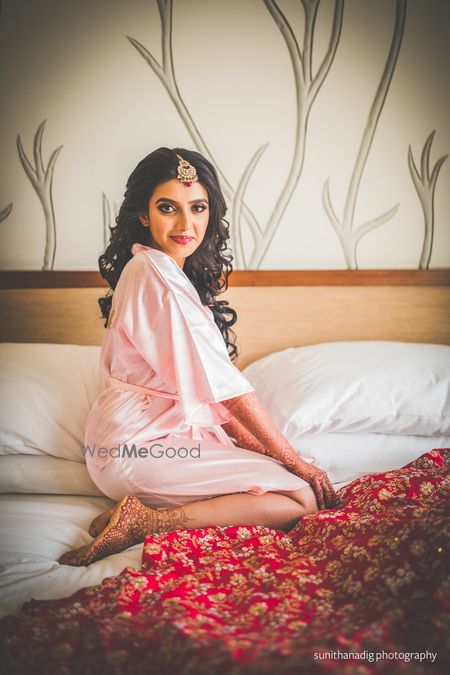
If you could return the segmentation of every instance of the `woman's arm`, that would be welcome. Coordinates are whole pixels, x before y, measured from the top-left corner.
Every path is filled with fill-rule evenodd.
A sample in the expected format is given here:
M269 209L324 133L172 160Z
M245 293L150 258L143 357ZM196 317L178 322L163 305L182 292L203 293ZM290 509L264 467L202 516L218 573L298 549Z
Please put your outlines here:
M245 433L236 428L244 442L242 446L272 457L280 461L293 473L308 482L314 491L320 508L325 507L331 507L336 496L326 473L320 469L302 460L286 438L274 424L259 400L255 392L242 395L221 402L234 416L239 423L245 428ZM258 442L252 443L251 436ZM241 443L234 433L237 443ZM249 448L249 444L254 446Z
M239 447L262 454L266 454L262 445L243 425L236 417L232 417L231 420L226 423L222 424L222 428L227 432L227 434L235 439Z
M246 434L254 437L257 442L257 451L263 454L268 455L278 460L291 469L295 469L299 456L282 433L274 424L259 400L255 392L253 392L233 398L221 402L234 416L240 425L246 430Z

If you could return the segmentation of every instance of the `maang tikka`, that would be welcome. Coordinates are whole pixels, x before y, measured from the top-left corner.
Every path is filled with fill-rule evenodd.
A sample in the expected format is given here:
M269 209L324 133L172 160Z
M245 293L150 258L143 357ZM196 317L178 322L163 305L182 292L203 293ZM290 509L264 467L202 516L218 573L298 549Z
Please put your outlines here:
M177 159L178 157L179 163L177 169L177 179L181 182L188 187L194 182L198 181L197 173L195 167L191 165L188 161L184 160L180 155L176 154Z

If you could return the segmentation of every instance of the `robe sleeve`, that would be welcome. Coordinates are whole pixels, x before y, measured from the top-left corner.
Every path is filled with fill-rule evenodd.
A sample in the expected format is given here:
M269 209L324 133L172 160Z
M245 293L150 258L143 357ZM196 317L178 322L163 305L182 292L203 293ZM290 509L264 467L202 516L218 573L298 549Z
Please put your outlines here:
M215 323L211 310L202 304L195 288L191 287L188 279L179 281L175 287L162 284L155 269L143 282L136 284L132 290L133 298L130 309L135 318L132 339L141 355L156 373L167 385L169 391L179 396L181 411L187 423L203 426L222 424L234 417L220 401L255 391L247 379L230 360L221 332Z
M255 390L245 377L231 362L222 336L209 309L197 307L185 297L171 292L167 297L163 309L160 313L150 339L144 350L143 356L161 378L172 388L177 391L185 419L187 423L203 425L223 424L234 416L220 402Z
M126 334L134 347L142 354L145 346L153 332L153 328L157 322L159 316L164 307L166 297L170 291L158 274L152 273L152 268L143 255L136 255L125 267L120 277L118 286L114 294L113 307L116 311L115 321Z

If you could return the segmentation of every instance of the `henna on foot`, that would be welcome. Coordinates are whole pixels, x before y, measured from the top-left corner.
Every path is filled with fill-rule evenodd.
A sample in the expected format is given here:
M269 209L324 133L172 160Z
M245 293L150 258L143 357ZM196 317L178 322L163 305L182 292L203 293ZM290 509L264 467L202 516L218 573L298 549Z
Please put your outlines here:
M177 529L187 529L187 517L182 507L158 510L144 506L135 496L126 496L113 508L109 522L101 533L88 545L64 553L59 559L60 564L66 564L76 566L88 565L107 556L120 552L138 543L142 543L148 534L171 531ZM101 515L105 517L109 512Z
M94 538L98 536L106 527L110 521L111 518L114 511L114 506L112 508L104 512L95 518L92 522L88 530L90 535Z

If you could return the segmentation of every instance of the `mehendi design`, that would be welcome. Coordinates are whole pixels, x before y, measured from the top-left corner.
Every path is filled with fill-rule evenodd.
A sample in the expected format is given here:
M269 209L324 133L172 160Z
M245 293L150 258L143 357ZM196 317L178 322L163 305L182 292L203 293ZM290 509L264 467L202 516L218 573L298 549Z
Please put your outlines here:
M105 557L122 551L138 543L142 543L149 534L169 532L178 529L187 529L187 517L183 507L178 507L167 509L155 509L144 506L135 496L125 496L112 511L112 515L109 523L101 533L96 537L92 543L75 550L66 552L59 560L60 563L78 566L87 565Z
M316 496L319 508L331 507L336 496L326 473L317 467L309 464L303 460L285 437L272 421L254 391L253 392L221 402L234 416L239 423L247 430L248 435L237 429L238 434L249 444L243 446L253 450L269 456L282 462L287 469L310 484ZM252 443L251 436L255 438L258 443Z
M106 328L109 329L110 329L111 326L114 318L115 313L115 309L111 309L109 315Z
M233 417L230 421L222 425L225 431L236 440L238 446L245 449L262 454L266 454L264 449L260 442L250 433L236 417Z
M295 468L299 458L295 450L281 432L273 423L254 392L252 392L226 401L222 401L223 404L258 442L260 447L258 451L277 459L290 468Z
M182 507L175 507L177 508L155 510L149 509L150 512L149 517L151 522L150 525L151 529L147 533L154 532L152 533L167 532L179 529L186 529L187 517Z

